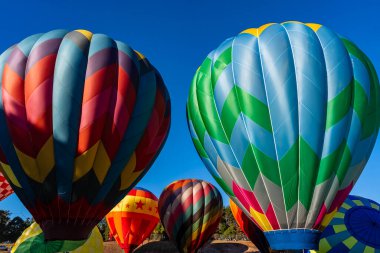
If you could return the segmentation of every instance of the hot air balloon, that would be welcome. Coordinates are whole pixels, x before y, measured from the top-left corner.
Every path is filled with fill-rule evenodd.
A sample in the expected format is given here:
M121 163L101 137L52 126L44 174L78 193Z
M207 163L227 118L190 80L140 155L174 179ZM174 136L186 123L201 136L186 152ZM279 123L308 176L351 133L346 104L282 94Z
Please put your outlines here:
M17 195L33 216L44 232L46 241L59 240L85 240L93 228L135 185L147 171L157 156L165 141L170 123L170 102L168 93L160 75L144 56L123 43L102 34L96 34L83 30L70 31L55 30L50 32L31 36L5 51L0 57L1 95L0 106L0 148L5 160L1 159L3 169Z
M45 241L43 232L37 223L34 223L25 230L15 243L11 251L13 253L39 253L43 252L46 253L61 252L63 248L76 248L78 243L79 242L73 241L59 241L47 242ZM76 249L69 252L74 253L103 253L103 239L101 233L96 225L89 237L83 245Z
M9 196L9 195L13 193L13 191L10 185L2 173L0 171L0 201L4 199Z
M170 240L174 242L181 253L194 253L214 234L219 224L222 214L223 204L221 196L218 190L211 184L202 180L190 179L186 179L173 182L164 189L159 199L158 208L161 221Z
M319 253L332 253L337 252L341 253L356 252L380 252L380 205L374 201L364 198L350 195L345 201L329 224L323 231L319 244Z
M241 230L242 230L249 239L249 240L253 242L255 246L259 249L261 253L270 253L271 251L268 243L263 232L256 225L230 198L230 206L232 214Z
M136 187L130 191L120 203L116 205L106 217L110 232L124 252L129 253L138 247L145 239L149 237L159 222L158 207L158 199L154 194L147 190L142 188Z
M366 55L350 41L341 37L326 27L318 24L307 24L296 22L287 22L280 24L267 24L257 29L253 28L244 31L235 37L228 39L208 55L196 73L191 86L187 104L187 114L189 127L195 147L209 171L234 202L264 231L272 250L292 250L317 249L321 229L326 226L349 193L362 171L371 153L378 133L380 114L379 83L374 67Z

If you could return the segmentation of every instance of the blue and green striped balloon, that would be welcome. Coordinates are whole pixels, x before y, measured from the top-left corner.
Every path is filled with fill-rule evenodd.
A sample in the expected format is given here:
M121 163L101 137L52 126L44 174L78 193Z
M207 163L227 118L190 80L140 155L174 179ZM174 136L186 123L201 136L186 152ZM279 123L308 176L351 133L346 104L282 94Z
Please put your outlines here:
M326 226L349 193L362 171L372 151L378 132L380 115L379 82L375 69L369 59L355 44L322 25L293 22L278 23L246 30L235 37L228 39L208 55L196 73L191 86L187 104L188 123L194 144L201 158L214 178L245 213L249 215L265 233L273 249L280 250L312 249L318 246L319 230Z

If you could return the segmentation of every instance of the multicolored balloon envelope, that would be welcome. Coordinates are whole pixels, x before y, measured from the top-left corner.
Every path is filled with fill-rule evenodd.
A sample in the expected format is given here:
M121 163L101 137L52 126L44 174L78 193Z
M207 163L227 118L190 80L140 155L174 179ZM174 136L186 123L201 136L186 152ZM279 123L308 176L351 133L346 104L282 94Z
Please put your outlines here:
M317 249L321 228L327 225L352 188L362 171L371 153L378 134L380 119L380 109L379 82L374 67L368 58L356 45L322 25L296 22L286 22L280 24L274 23L246 30L235 37L228 39L208 55L196 73L192 83L187 105L188 124L197 151L210 172L224 190L256 223L265 233L273 250L292 250Z
M186 179L173 182L165 188L160 197L158 206L161 221L170 239L174 242L181 253L194 253L214 234L219 224L220 219L222 215L223 205L222 199L218 190L211 184L202 180L190 179Z
M72 253L103 253L103 239L101 234L97 226L93 229L88 239L83 245L78 248L78 241L45 241L44 234L40 227L37 223L33 223L32 225L25 230L15 243L11 251L13 253L50 253L68 251Z
M159 222L158 207L158 198L152 193L146 189L135 187L137 188L132 189L120 203L116 205L106 217L110 232L110 233L115 239L119 245L126 253L130 253L142 243L145 239L149 237Z
M319 252L324 253L346 253L351 252L356 253L367 252L380 253L380 205L373 201L365 198L354 196L349 196L335 215L331 222L325 229L322 234L319 245Z
M123 43L102 34L96 34L83 30L70 31L62 30L55 30L50 32L31 36L5 51L0 57L0 163L16 194L31 213L44 232L46 240L84 240L95 226L135 185L147 171L160 151L166 139L170 123L170 101L168 93L160 75L144 56Z
M0 201L4 199L9 196L9 195L13 193L13 191L10 185L7 181L3 174L0 171Z
M271 252L269 244L266 239L264 234L260 229L230 198L230 205L231 211L236 221L240 228L245 234L254 244L260 251L262 253L269 253Z

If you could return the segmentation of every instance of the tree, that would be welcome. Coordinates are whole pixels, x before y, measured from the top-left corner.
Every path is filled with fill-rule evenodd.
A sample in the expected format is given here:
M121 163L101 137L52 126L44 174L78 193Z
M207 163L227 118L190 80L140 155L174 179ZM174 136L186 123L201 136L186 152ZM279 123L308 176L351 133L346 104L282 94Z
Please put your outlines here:
M9 241L14 242L19 238L22 233L28 226L28 224L21 218L17 216L7 223L7 224L4 231L3 230L3 234L5 241Z
M109 240L109 236L110 234L108 225L106 221L106 218L103 218L98 224L98 226L99 230L102 235L103 239L103 241L107 241Z
M10 220L10 211L0 210L0 242L6 241L6 239L4 235L5 230L6 232L6 227Z

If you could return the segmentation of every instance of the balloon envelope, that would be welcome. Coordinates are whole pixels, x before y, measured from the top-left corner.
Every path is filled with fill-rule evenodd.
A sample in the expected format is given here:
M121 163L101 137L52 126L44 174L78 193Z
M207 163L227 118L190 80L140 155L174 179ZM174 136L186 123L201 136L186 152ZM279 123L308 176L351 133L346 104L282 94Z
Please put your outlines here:
M190 179L174 181L164 189L160 197L158 206L161 221L169 237L176 245L179 251L185 253L194 253L214 234L218 226L222 214L223 204L221 196L218 190L211 184L202 180Z
M75 241L55 241L47 242L44 240L44 236L43 232L37 223L33 223L32 225L25 230L15 243L11 251L13 253L38 253L45 252L43 253L67 252L70 248L75 250L70 250L71 253L103 253L103 239L101 234L97 226L93 229L89 237L83 245L78 248L78 243Z
M9 195L13 193L13 191L10 185L7 181L3 174L0 171L0 201L4 199L9 196Z
M126 195L148 170L159 152L166 138L170 122L170 102L168 93L160 75L144 56L123 43L102 34L96 34L83 30L70 31L55 30L50 32L31 36L5 51L0 57L0 78L1 82L0 109L0 162L16 194L31 213L44 232L46 240L81 240L86 239L94 226Z
M230 198L230 205L231 211L236 221L240 228L245 234L254 244L260 251L262 253L271 253L270 249L269 244L266 239L264 234L260 229Z
M380 205L374 201L364 198L350 195L345 201L329 224L322 233L319 244L319 252L324 253L330 253L337 252L341 253L356 252L380 252Z
M327 225L356 182L370 155L378 134L380 114L379 83L374 67L366 55L350 41L340 37L326 27L316 24L305 24L297 22L287 22L280 24L267 24L257 29L253 28L227 40L209 54L195 74L188 99L187 108L189 128L197 151L212 175L230 197L252 216L258 226L264 231L272 249L281 250L297 250L318 248L319 229Z
M159 222L158 207L158 199L154 194L147 190L142 188L137 187L132 189L120 203L116 205L106 217L110 232L110 233L115 239L121 248L127 253L131 252L141 244L145 239L149 237Z

